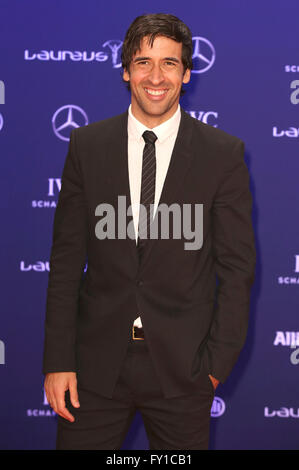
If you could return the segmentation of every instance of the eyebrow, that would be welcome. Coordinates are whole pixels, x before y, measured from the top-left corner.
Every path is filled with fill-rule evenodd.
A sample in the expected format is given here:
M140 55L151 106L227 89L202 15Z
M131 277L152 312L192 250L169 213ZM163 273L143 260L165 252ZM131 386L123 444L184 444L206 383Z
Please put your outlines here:
M151 60L151 57L139 57L135 58L133 62L135 63L139 61L147 60ZM180 62L177 58L173 57L164 57L163 60L167 60L172 61L177 63L181 63Z

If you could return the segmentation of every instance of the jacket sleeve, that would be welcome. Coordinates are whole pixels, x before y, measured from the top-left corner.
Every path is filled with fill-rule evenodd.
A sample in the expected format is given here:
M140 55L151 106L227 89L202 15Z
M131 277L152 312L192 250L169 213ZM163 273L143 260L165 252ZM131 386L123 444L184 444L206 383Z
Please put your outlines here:
M47 293L44 348L43 367L43 373L69 371L76 371L75 348L79 290L83 275L86 258L87 224L87 211L80 165L76 149L76 129L71 134L68 152L65 162L62 177L61 188L54 217L52 246L50 258L50 269Z
M252 198L249 188L249 173L244 160L244 143L238 139L228 158L229 163L215 197L212 212L212 246L218 283L217 288L214 316L209 335L204 351L204 360L207 364L211 375L223 383L227 378L233 367L245 342L247 333L250 301L250 290L254 281L256 256L254 235L251 216L252 206Z

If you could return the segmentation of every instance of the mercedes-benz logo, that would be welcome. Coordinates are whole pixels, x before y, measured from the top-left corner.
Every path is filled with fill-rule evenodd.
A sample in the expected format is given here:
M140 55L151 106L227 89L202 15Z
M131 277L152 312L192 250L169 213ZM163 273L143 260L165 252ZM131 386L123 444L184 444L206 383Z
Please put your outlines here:
M201 37L193 37L192 39L194 42L194 46L192 58L193 60L193 67L192 73L203 73L210 69L214 63L216 55L214 47L210 41L205 38Z
M215 396L214 399L211 409L211 417L218 417L224 414L226 408L224 400L217 396Z
M52 122L53 130L56 136L60 139L65 141L69 141L70 137L71 130L88 124L88 117L83 109L75 105L65 105L57 110L54 114L52 118Z
M4 122L2 114L0 112L0 132L3 127L3 124Z

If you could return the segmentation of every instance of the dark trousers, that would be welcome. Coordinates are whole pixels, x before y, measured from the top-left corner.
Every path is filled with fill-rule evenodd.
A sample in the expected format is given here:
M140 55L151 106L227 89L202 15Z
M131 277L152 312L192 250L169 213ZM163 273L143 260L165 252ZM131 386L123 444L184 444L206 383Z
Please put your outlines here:
M131 340L129 345L127 354L112 398L110 399L84 389L78 388L80 408L75 408L71 405L68 392L66 392L66 406L75 418L75 422L71 423L58 415L58 423L56 449L116 450L121 448L135 413L137 409L141 414L149 442L150 450L169 450L176 449L187 450L191 449L200 450L208 449L209 439L210 413L214 395L214 387L206 372L201 379L200 386L195 393L172 398L164 398L153 365L145 340Z

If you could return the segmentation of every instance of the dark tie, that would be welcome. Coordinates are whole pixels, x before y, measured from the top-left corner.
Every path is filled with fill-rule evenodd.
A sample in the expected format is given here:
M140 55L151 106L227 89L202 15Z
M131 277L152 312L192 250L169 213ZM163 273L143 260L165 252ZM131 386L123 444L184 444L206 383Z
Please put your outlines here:
M139 258L141 259L147 239L141 236L149 238L150 230L150 224L153 218L153 206L150 212L150 204L154 205L155 191L156 165L155 142L158 139L154 132L150 131L145 131L143 134L143 139L145 140L145 144L143 152L142 177L141 188L141 195L140 202L144 207L146 211L146 216L140 211L139 217L137 246L139 254Z

